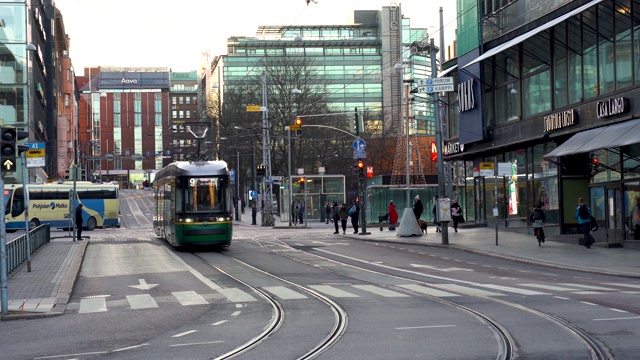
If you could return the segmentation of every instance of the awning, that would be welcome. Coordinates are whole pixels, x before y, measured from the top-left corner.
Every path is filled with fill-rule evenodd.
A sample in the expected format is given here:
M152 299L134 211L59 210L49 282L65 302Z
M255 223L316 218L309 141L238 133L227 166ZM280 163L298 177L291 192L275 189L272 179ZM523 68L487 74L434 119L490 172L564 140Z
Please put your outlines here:
M454 70L459 66L457 65L455 65L441 72L438 76L438 77L442 77L449 73L450 72Z
M544 156L545 158L550 157L557 157L603 149L611 148L640 143L640 119L633 120L592 129L580 132L574 135L562 144L552 151Z
M531 37L564 21L603 1L604 0L593 0L588 3L577 8L547 23L514 38L498 46L487 51L483 54L472 61L461 67L461 70L471 65L479 62L488 58L513 46L518 44Z

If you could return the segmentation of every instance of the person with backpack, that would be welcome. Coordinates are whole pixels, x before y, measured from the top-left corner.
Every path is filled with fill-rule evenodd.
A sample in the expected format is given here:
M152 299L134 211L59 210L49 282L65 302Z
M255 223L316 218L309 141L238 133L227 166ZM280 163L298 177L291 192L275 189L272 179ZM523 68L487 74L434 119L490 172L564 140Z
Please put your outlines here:
M590 235L591 225L591 220L592 214L590 209L585 203L582 197L578 199L579 204L575 212L575 217L578 221L579 225L581 228L584 238L584 243L585 247L590 248L594 242L592 236Z
M530 222L533 224L534 232L539 244L545 242L545 237L543 227L546 220L546 215L544 211L542 201L536 205L529 217Z
M359 204L354 200L352 203L352 207L350 209L348 213L351 218L351 223L353 227L354 231L353 233L356 234L358 233L359 224L359 220L360 208Z
M339 218L341 222L342 229L344 235L346 232L347 224L347 220L349 216L348 212L350 211L347 208L346 203L343 203L341 208L339 210Z

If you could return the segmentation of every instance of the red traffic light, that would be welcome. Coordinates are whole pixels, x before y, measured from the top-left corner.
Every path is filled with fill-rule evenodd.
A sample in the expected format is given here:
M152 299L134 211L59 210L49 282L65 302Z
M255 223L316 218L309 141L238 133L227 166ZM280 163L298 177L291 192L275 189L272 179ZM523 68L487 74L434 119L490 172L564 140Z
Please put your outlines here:
M299 179L299 183L304 184L305 183L305 179L306 178L302 177Z
M364 162L362 161L358 161L357 164L357 168L360 169L364 169Z
M596 164L600 161L596 158L593 158L593 163Z

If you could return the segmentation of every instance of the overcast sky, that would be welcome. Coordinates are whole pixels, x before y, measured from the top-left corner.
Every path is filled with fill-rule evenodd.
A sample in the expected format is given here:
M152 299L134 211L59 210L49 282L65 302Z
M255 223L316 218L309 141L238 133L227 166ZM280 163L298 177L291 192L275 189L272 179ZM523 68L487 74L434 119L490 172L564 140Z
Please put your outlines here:
M70 53L77 75L82 75L84 66L147 66L170 67L174 71L184 71L199 70L206 61L202 54L208 51L211 57L226 53L226 40L230 35L253 36L260 25L329 25L352 24L354 10L379 10L384 6L401 4L403 14L411 19L411 28L429 28L431 34L439 28L439 7L444 8L445 44L449 44L454 38L456 12L454 0L408 0L397 2L378 0L312 0L308 6L305 0L187 0L169 1L147 0L56 0L55 3L62 13L66 30L71 42ZM439 45L439 34L435 33L435 42Z

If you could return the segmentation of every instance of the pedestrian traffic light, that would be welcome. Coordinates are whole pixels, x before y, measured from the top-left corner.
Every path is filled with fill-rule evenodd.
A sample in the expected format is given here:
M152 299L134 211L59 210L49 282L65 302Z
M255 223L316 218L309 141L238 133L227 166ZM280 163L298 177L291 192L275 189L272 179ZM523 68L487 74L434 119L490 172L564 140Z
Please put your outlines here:
M305 177L300 177L299 182L300 189L304 190L305 188L306 181Z
M0 131L0 152L1 158L0 162L2 167L2 172L15 172L16 168L16 157L22 152L27 150L27 147L17 145L17 141L28 137L28 132L18 130L14 127L8 126L3 126Z

